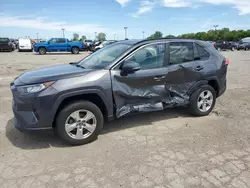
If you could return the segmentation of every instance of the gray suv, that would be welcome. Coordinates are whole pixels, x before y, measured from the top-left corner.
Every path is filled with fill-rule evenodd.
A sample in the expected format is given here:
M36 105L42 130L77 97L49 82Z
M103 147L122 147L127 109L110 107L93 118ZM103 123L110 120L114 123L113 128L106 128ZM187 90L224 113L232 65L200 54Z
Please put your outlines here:
M18 130L37 130L50 129L54 128L57 134L66 142L73 145L85 144L96 139L103 126L104 120L111 120L127 115L153 111L157 111L172 107L181 106L185 106L189 107L189 111L196 116L204 116L209 114L212 110L216 102L216 98L223 94L226 89L226 80L227 68L229 61L216 50L213 45L203 41L183 39L160 39L156 40L146 40L142 41L134 40L127 40L114 43L105 47L83 59L77 62L33 70L25 73L17 77L10 85L13 96L13 110L15 117L15 125Z

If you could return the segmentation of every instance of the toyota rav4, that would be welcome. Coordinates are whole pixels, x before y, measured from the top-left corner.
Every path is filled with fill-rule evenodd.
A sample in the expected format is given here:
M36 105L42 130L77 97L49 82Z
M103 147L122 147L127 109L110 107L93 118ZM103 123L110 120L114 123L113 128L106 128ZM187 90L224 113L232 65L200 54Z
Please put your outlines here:
M153 111L157 111L172 107L181 106L189 107L189 111L196 116L204 116L209 114L212 110L218 97L224 93L226 89L226 77L229 61L216 50L213 45L203 41L184 39L159 39L157 40L146 40L142 41L134 40L130 40L120 41L105 47L83 59L78 62L72 62L68 64L57 65L45 68L38 69L27 72L17 77L10 85L13 95L13 109L16 128L20 130L30 130L55 129L56 133L66 142L73 145L85 144L96 139L102 128L105 120L111 120L127 115Z

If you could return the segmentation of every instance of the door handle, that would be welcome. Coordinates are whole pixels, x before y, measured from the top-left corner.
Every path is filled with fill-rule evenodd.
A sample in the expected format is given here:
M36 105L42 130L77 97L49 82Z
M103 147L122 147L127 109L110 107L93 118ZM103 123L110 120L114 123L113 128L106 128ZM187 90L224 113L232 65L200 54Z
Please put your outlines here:
M197 66L195 69L195 71L199 71L203 70L204 67L202 66Z
M153 78L154 80L159 81L167 77L165 76L157 76Z

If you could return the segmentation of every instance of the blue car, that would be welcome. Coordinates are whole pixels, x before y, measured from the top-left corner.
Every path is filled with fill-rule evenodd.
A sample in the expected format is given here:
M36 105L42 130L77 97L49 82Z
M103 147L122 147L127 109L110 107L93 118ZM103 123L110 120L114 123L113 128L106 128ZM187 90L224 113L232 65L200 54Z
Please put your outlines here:
M70 52L73 54L78 54L79 52L79 51L83 50L83 43L75 41L74 42L70 42L68 39L62 38L52 38L46 42L42 42L35 44L34 49L34 51L40 53L38 54L43 55L47 53L45 52L59 52L57 51L66 52Z

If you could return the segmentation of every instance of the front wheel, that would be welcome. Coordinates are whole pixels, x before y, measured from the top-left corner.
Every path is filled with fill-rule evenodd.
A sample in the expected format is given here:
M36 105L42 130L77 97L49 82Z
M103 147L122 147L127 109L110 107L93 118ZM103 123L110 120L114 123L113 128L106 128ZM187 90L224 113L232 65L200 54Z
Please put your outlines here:
M103 125L103 117L102 113L98 107L94 104L90 102L86 101L77 101L68 105L63 109L62 109L57 117L55 130L59 137L65 142L71 145L80 145L88 143L96 139L98 136Z
M190 98L190 103L189 107L192 114L196 116L205 116L209 114L213 109L216 101L216 94L214 88L209 85L203 85L192 94Z
M46 52L46 48L42 47L40 47L38 51L40 55L42 55L46 54L47 50Z
M73 47L71 51L73 55L74 54L79 54L79 48L77 47Z

